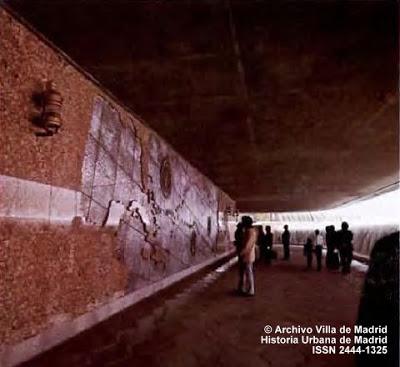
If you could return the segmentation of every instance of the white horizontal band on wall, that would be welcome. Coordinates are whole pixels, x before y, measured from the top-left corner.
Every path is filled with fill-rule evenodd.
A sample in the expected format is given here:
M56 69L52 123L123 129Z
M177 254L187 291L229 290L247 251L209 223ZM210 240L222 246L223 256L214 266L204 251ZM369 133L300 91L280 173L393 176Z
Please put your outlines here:
M45 184L10 176L0 175L0 217L47 221L52 222L71 222L74 217L78 216L83 217L83 213L81 209L81 204L82 196L81 192L60 187Z

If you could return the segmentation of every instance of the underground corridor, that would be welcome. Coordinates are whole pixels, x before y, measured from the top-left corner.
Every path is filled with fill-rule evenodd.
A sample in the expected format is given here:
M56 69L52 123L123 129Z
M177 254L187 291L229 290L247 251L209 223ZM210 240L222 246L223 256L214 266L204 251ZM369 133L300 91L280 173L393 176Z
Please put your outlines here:
M0 0L0 367L194 366L359 367L399 366L399 170L399 5L393 0L275 0Z
M309 345L265 345L260 343L260 337L266 335L263 328L267 325L304 326L324 324L336 327L354 325L359 305L353 300L360 298L365 273L363 268L353 271L348 278L336 272L324 271L320 274L306 272L301 247L295 249L290 264L279 259L271 265L256 264L256 280L257 294L255 298L240 297L233 291L237 281L237 263L224 269L220 267L207 269L204 273L174 286L156 297L123 312L48 353L22 366L160 366L330 366L353 366L353 356L320 356L313 358ZM327 291L335 285L335 293Z

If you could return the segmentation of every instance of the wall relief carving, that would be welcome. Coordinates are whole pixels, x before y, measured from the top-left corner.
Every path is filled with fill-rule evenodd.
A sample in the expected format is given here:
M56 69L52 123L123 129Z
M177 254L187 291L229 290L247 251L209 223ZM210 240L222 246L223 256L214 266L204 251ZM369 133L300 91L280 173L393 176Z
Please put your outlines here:
M165 198L169 198L171 194L172 188L172 179L171 166L168 157L166 157L162 160L161 164L160 175L160 184L162 193Z
M196 231L193 230L191 235L190 242L190 252L192 256L194 256L196 255L197 245L197 236Z

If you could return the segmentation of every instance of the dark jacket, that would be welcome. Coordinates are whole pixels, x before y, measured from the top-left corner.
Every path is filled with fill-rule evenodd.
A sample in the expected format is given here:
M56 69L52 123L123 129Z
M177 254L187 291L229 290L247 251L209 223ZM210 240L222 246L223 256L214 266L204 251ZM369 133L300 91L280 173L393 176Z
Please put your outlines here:
M272 248L273 242L273 234L271 233L266 233L265 236L265 243L267 247Z
M235 239L234 244L238 253L243 249L244 235L244 228L242 227L238 227L236 230L234 235Z
M353 238L353 234L351 231L347 230L340 230L338 231L337 232L337 237L336 239L338 244L339 250L353 250L353 246L352 242Z
M289 245L290 243L290 232L287 230L285 230L282 235L282 243L285 245Z

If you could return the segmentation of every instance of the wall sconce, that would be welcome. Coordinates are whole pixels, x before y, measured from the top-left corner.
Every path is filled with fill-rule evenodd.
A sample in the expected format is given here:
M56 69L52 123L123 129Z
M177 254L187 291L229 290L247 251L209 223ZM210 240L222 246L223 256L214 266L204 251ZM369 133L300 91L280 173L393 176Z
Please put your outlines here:
M42 95L42 105L41 126L46 132L39 134L42 135L50 136L57 133L62 124L61 115L61 110L63 102L63 98L60 93L56 88L56 84L52 81L46 82L46 88Z

